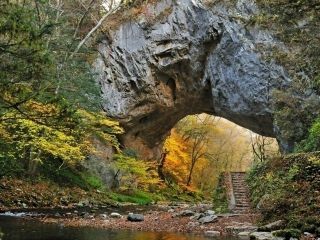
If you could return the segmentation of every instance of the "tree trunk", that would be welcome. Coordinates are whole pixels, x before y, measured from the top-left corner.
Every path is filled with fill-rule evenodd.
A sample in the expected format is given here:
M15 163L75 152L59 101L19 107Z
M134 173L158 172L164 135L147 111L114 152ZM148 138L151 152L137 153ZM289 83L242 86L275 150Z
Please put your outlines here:
M191 185L192 175L194 167L194 165L196 164L192 163L189 173L187 181L186 185L187 183L187 186L190 186Z
M164 181L166 180L165 176L163 172L164 165L166 160L166 157L168 153L166 150L164 153L162 153L158 167L158 174L160 179Z
M37 159L40 155L41 154L40 149L37 153L33 151L32 147L31 146L30 150L28 166L27 173L30 176L34 176L36 173L37 167L39 163L39 161Z

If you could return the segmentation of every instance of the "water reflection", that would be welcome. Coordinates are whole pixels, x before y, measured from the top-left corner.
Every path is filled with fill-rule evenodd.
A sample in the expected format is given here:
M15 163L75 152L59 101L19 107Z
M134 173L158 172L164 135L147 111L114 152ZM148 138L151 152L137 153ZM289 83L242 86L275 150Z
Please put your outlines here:
M169 233L142 232L130 231L113 231L100 229L86 228L66 228L61 225L47 224L42 224L36 221L29 220L25 220L21 218L4 216L0 216L0 227L4 234L1 240L202 240L206 239L205 237L188 234L188 235ZM229 238L224 240L231 240Z

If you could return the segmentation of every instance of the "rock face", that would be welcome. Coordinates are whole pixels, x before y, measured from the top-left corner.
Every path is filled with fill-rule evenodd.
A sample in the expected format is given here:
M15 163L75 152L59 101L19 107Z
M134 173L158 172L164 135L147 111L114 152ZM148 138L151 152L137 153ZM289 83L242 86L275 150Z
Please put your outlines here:
M161 0L143 7L141 14L122 21L118 26L110 30L108 34L101 41L98 48L99 54L95 67L103 98L103 107L107 114L118 119L127 131L122 140L126 146L133 147L145 156L154 157L170 129L182 118L189 114L206 113L223 117L263 135L270 136L275 136L272 113L271 100L271 93L273 89L285 88L290 81L282 67L277 65L272 61L266 61L263 55L271 51L272 46L279 43L274 40L270 34L254 26L247 25L252 15L258 11L256 5L250 0L227 1L175 0Z

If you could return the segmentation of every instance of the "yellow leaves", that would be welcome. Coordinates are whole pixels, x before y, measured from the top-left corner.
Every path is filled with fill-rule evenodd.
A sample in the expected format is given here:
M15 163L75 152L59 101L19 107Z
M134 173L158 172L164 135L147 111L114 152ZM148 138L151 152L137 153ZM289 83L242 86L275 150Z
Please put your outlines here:
M165 163L164 168L167 174L168 174L172 177L179 182L184 182L188 172L188 166L190 162L190 157L187 151L189 147L186 141L185 142L183 138L174 128L171 132L171 136L167 138L164 145L165 150L168 152L167 154Z
M51 115L51 116L58 113L58 109L55 105L51 104L45 104L31 100L25 104L25 105L26 108L31 109L33 113L37 113L43 115Z
M153 169L153 166L151 162L148 162L131 157L119 154L115 155L115 164L120 171L122 181L126 183L124 188L132 189L133 187L137 188L137 187L145 189L149 187L150 185L154 185L159 184L159 178L157 174Z
M4 126L0 124L0 139L6 140L7 141L11 139L10 133L8 133Z
M310 155L312 156L308 157L308 161L315 165L320 165L320 157L318 156L314 156Z
M42 157L46 157L49 155L55 158L59 158L67 162L71 163L83 160L85 157L80 146L77 142L75 137L67 134L60 130L55 129L51 127L39 124L31 120L27 119L18 119L15 121L10 123L10 126L6 126L15 131L15 135L14 135L18 149L22 150L26 148L31 147L36 150L41 152Z
M120 153L120 145L116 136L124 132L118 122L106 117L103 113L91 112L81 109L77 109L77 111L69 111L66 106L55 103L51 104L47 104L31 100L20 105L22 110L28 109L28 112L32 112L32 116L28 116L12 108L1 116L0 127L0 141L5 144L7 149L15 155L15 158L41 162L43 160L48 158L53 159L59 159L69 164L74 164L95 153L97 147L91 139L95 138L108 146L112 146Z
M77 113L82 120L83 126L83 130L87 133L87 137L90 136L94 135L98 137L103 141L110 144L115 147L117 151L120 151L120 145L117 138L117 135L123 134L124 130L119 126L119 122L116 121L106 117L103 113L97 113L89 112L83 109L78 109Z

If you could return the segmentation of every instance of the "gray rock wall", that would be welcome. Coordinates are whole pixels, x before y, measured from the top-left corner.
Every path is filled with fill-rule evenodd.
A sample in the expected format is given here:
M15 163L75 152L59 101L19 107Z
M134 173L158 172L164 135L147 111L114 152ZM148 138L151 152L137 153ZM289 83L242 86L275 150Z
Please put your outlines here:
M226 118L240 125L267 136L275 136L272 113L271 94L273 89L286 88L290 81L282 67L271 61L265 61L264 55L276 44L281 44L274 40L271 34L254 26L247 25L252 15L258 11L253 1L247 0L229 1L171 0L162 0L153 5L149 3L142 14L122 23L115 29L109 31L109 35L99 44L99 55L95 65L104 100L103 109L111 116L119 119L126 131L123 141L126 146L136 148L139 152L147 157L154 157L155 151L162 145L163 140L175 123L188 114L207 113Z

